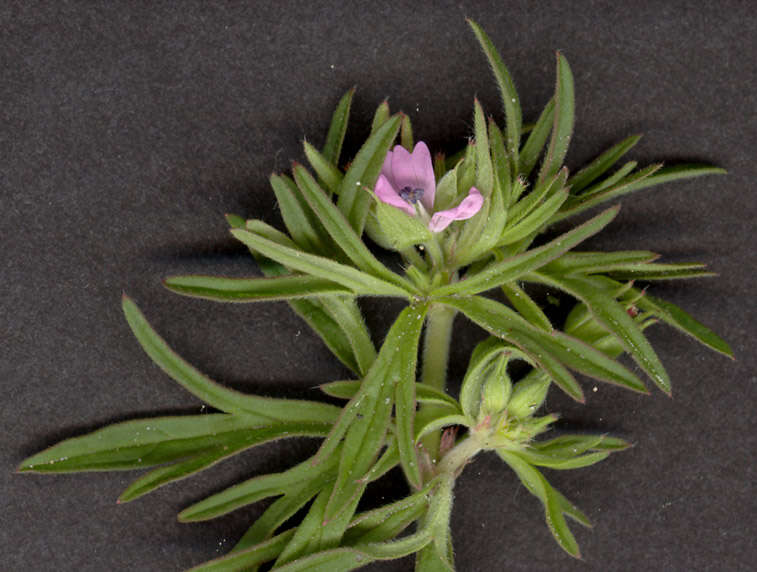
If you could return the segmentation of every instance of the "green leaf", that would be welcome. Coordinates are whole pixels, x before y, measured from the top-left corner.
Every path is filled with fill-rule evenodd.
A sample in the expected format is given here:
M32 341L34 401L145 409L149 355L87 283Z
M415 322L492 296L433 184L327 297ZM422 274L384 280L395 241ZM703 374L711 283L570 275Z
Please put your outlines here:
M372 254L352 228L344 216L305 169L299 165L295 165L293 170L296 182L306 200L329 234L348 257L360 270L407 290L409 284L399 276L391 271L385 266Z
M558 52L557 57L556 87L554 99L555 103L552 134L547 152L538 177L540 181L549 179L560 170L569 145L573 130L575 101L573 76L567 61L563 55Z
M375 133L378 129L382 127L390 118L391 114L387 99L386 101L385 99L377 108L372 121L371 134Z
M647 294L640 298L637 303L639 307L652 313L661 320L697 340L706 346L733 359L734 355L732 350L728 343L711 330L699 322L679 307L671 303Z
M330 310L341 304L347 307L348 311L359 314L354 299L330 297L319 300L293 299L288 302L290 307L321 337L325 344L342 363L354 372L363 375L367 370L367 366L364 370L353 352L356 341L365 337L365 332L356 335L356 331L350 331L348 335L341 326L330 314L324 310L322 301L329 301ZM271 277L288 275L289 271L284 266L265 257L253 249L250 249L256 259L261 270L265 276ZM254 230L262 230L265 237L290 247L296 248L293 242L285 235L262 223L248 227Z
M80 437L68 439L25 460L19 467L19 471L50 472L69 472L140 469L194 455L200 455L224 447L237 450L275 439L286 437L292 432L296 435L323 436L331 427L324 423L280 423L261 425L260 419L238 415L214 414L193 416L162 417L130 421L112 425Z
M327 258L306 253L278 244L259 235L239 229L234 229L230 232L239 240L267 257L295 270L337 282L348 288L357 294L383 296L408 297L408 291L404 289L349 266L344 265Z
M574 196L564 203L560 211L553 217L552 222L556 222L584 211L597 205L612 199L629 193L637 189L636 185L649 178L656 172L661 169L661 164L656 164L645 168L622 179L613 185L596 192L588 192L578 196Z
M318 231L312 223L302 202L297 189L288 178L276 175L271 175L270 182L275 194L286 228L297 246L309 252L323 252L324 246Z
M524 197L513 204L509 212L508 226L515 225L528 215L541 204L544 199L565 188L568 174L567 168L563 168L551 178L545 181L537 182L535 188ZM523 184L521 181L516 188L521 188Z
M122 303L124 314L136 338L144 350L156 364L172 378L193 394L208 404L223 411L245 415L253 415L260 419L330 423L334 422L339 412L338 408L330 405L308 401L265 398L256 396L246 395L219 385L178 356L154 330L136 305L130 298L124 295Z
M524 177L528 177L535 166L548 138L553 126L555 101L553 96L546 105L520 152L520 162L518 172Z
M488 60L497 83L503 101L506 120L507 146L508 152L514 165L517 169L522 121L522 114L517 92L509 72L496 49L487 34L472 19L467 20L478 40Z
M607 329L617 337L625 349L632 356L658 387L666 393L670 394L671 386L669 377L658 357L638 326L623 307L602 287L602 283L591 277L573 275L569 276L537 273L532 273L537 281L559 288L585 303L594 317Z
M420 383L416 383L416 398L419 403L425 403L443 405L447 405L459 408L458 402L453 398L444 392L426 384ZM342 399L351 399L359 389L361 385L361 381L335 381L322 384L318 388L331 397Z
M626 449L632 445L621 439L612 437L605 435L592 435L574 434L572 435L563 435L549 440L532 442L530 446L539 453L556 457L571 457L589 451L618 451Z
M306 141L303 142L305 154L310 164L317 175L322 185L332 194L338 193L342 183L343 175L335 165L325 156L318 152L318 150Z
M427 306L423 305L418 307L407 307L399 316L390 330L376 360L364 380L359 391L345 407L332 432L322 445L317 457L322 458L332 454L344 436L344 444L339 469L339 476L324 519L331 520L344 508L358 490L357 480L369 470L382 446L391 415L392 399L395 383L402 380L403 376L414 374L417 345ZM400 440L400 458L404 446Z
M494 178L492 161L489 150L490 146L487 131L487 121L479 101L475 98L474 105L474 132L476 152L476 186L481 193L486 197L490 196L493 190L494 183L493 178Z
M567 514L583 523L588 523L588 519L558 492L553 489L540 472L514 453L501 450L497 450L498 454L513 470L527 489L543 503L545 510L545 519L550 530L560 547L573 557L580 558L580 551L573 535L568 527L563 515Z
M245 449L275 439L286 437L309 436L326 436L332 426L324 424L318 426L308 423L285 423L263 428L245 435L232 434L220 443L201 451L197 455L168 466L159 467L136 480L119 496L119 502L127 502L135 499L163 485L176 480L185 478Z
M238 215L232 214L226 214L225 217L229 225L233 228L244 228L246 222L244 218Z
M541 230L547 225L551 218L568 198L569 194L567 189L563 189L557 191L518 223L508 227L500 237L499 244L504 245L515 243L533 233Z
M192 568L190 572L239 572L253 570L259 565L275 559L285 547L295 533L295 529L290 529L270 539L245 550L232 552L226 555L204 563Z
M306 298L339 294L347 295L351 292L343 286L324 279L306 275L294 275L271 278L236 278L195 275L184 275L165 278L164 284L168 289L179 294L221 302L248 302L282 300L297 298Z
M547 331L551 331L553 329L550 321L535 301L514 281L502 285L503 292L515 309L531 324Z
M480 272L461 281L438 288L432 292L432 296L443 296L457 294L473 294L495 288L517 279L529 271L540 267L568 251L584 240L597 233L613 220L618 212L618 207L605 211L592 219L542 246L502 261L493 263Z
M331 351L344 365L357 374L364 374L367 369L362 366L354 353L354 339L344 331L341 325L324 310L322 301L315 301L301 299L288 301L290 306L319 336ZM349 305L355 305L354 300L332 300L331 307L339 302Z
M495 301L477 296L462 298L454 297L438 299L438 301L461 311L471 320L495 336L507 340L519 347L526 355L530 362L537 364L567 393L576 400L583 401L583 393L576 380L557 358L544 348L541 344L544 338L540 333L547 337L551 336L536 328L533 328L512 310Z
M590 185L597 179L603 175L624 155L632 148L636 145L641 138L641 135L633 135L625 139L612 147L603 153L588 165L570 178L568 182L571 188L572 193L577 194Z
M661 280L684 279L715 276L718 274L704 270L707 265L696 263L653 263L651 264L639 264L611 271L610 273L613 278L620 280L638 280L642 281Z
M334 320L345 335L357 362L359 372L366 373L376 358L376 351L369 332L359 308L354 298L322 297L319 304L327 314Z
M432 480L420 491L393 503L356 515L351 522L344 539L345 544L367 543L387 540L394 537L425 513L428 505L428 493L436 483Z
M299 486L290 488L284 495L271 504L247 531L234 547L231 553L246 550L271 537L280 526L295 514L323 489L331 484L334 478L333 472L328 479L315 479L311 481L307 481Z
M495 181L495 192L499 189L502 199L501 215L495 206L492 210L493 215L502 217L502 223L496 226L503 226L507 218L507 210L511 203L512 183L511 168L502 133L493 120L490 117L489 124L489 136Z
M323 149L323 156L331 163L335 166L338 166L343 142L346 133L352 100L355 90L353 87L341 98L334 112Z
M564 274L571 274L575 273L584 274L602 273L622 269L633 268L642 263L648 262L659 257L656 253L648 251L617 251L613 252L571 252L567 253L551 263L550 268L554 268Z
M284 472L265 475L253 478L224 490L186 508L178 516L179 521L184 522L203 521L218 517L268 497L285 494L290 489L315 480L324 484L334 477L329 474L335 469L338 459L334 457L316 465L308 460Z
M400 125L400 118L396 116L389 119L371 135L359 151L345 175L339 192L338 207L348 220L358 236L362 235L365 222L371 202L371 197L367 189L373 189L382 167L385 158L397 135Z
M548 455L544 455L531 451L526 450L513 453L519 456L532 465L541 466L557 470L569 470L587 467L595 464L605 459L609 456L609 452L597 452L576 456L570 458L556 457Z

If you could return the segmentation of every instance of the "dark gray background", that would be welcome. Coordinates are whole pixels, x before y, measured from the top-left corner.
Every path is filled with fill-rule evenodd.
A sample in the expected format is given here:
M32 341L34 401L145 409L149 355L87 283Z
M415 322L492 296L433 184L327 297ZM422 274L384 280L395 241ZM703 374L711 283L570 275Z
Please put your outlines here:
M629 133L647 134L631 155L640 162L704 160L726 167L731 174L668 185L627 198L615 224L589 244L594 248L646 248L664 253L667 260L704 261L722 275L719 279L654 285L653 292L683 306L730 341L739 359L735 363L708 351L673 330L657 327L648 333L674 380L674 399L655 391L648 398L586 381L588 404L580 407L555 392L547 404L577 428L616 432L638 445L593 468L548 475L554 484L587 512L596 525L593 532L574 527L586 561L575 563L550 539L538 504L493 455L477 458L457 484L453 528L459 570L748 570L754 558L755 359L754 247L757 54L757 23L752 2L403 2L367 4L344 2L3 2L0 8L0 227L3 294L0 299L3 448L0 468L0 568L7 570L180 570L227 551L264 506L258 504L207 524L183 525L174 519L181 507L248 476L280 469L304 457L315 445L307 441L262 447L123 507L114 502L135 474L115 473L45 476L12 474L19 461L43 447L114 421L159 413L200 411L201 404L155 368L134 341L118 308L122 289L132 295L159 331L192 363L232 387L279 396L317 396L310 387L348 374L285 304L223 306L178 297L162 289L159 278L174 273L198 272L243 275L257 272L244 250L229 238L222 213L233 212L279 224L267 175L302 157L301 137L321 144L335 103L350 86L358 86L346 151L352 152L367 132L373 110L384 97L412 118L416 133L434 149L456 149L471 134L473 96L501 120L497 91L464 16L479 20L503 54L518 86L527 122L535 119L554 87L554 50L562 49L574 69L577 98L576 134L566 162L574 169ZM480 332L459 319L451 373L457 379ZM399 306L375 299L363 305L379 341ZM397 495L402 480L383 482L377 497ZM411 559L372 567L376 570L411 570Z

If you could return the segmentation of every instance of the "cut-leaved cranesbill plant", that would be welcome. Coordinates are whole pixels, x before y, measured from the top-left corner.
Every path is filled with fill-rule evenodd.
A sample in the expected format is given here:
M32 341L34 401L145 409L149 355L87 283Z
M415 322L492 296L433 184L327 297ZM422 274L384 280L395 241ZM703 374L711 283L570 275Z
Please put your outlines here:
M130 298L123 297L123 311L136 338L151 359L172 378L219 412L197 416L172 416L126 421L58 444L23 461L20 471L45 473L148 469L122 493L119 502L128 502L261 443L301 435L322 440L317 453L282 473L258 475L185 508L178 516L183 523L211 519L266 498L276 498L225 556L197 566L196 570L258 570L261 565L280 571L353 570L374 561L416 555L416 571L433 572L455 568L450 524L455 480L476 454L493 451L543 505L546 521L559 546L576 558L580 553L567 519L588 527L588 518L549 483L543 471L587 468L629 444L609 435L548 434L557 416L541 411L547 392L554 385L579 402L585 398L576 373L638 392L648 392L642 373L667 395L672 382L643 331L661 320L714 350L731 357L729 345L674 304L653 297L637 283L712 275L700 264L658 263L657 254L644 250L601 252L580 250L581 244L610 224L618 213L618 205L597 212L549 241L539 236L555 223L632 192L675 180L724 172L708 165L645 166L618 162L640 137L626 138L573 175L563 165L574 123L574 82L566 57L557 53L556 92L534 125L523 126L519 99L509 73L487 35L474 21L469 23L490 64L502 97L506 122L502 128L474 101L472 139L456 156L432 155L425 142L415 142L409 118L380 104L368 138L345 170L341 154L353 93L341 98L321 149L305 142L304 152L312 170L295 163L291 174L273 174L270 181L280 207L286 233L257 220L228 215L232 235L250 249L264 277L234 278L190 275L167 277L164 285L173 292L220 302L287 301L355 377L322 383L320 390L345 404L341 407L318 401L279 399L238 393L210 379L170 349ZM472 352L457 400L446 392L446 376L453 321L458 313L490 334ZM377 350L356 303L357 296L397 297L407 303ZM399 465L404 475L405 498L372 510L358 511L359 502L371 483ZM575 299L564 323L556 324L540 304L530 284L541 284ZM402 272L392 271L373 254L370 244L395 252L402 261ZM513 381L510 362L523 362L526 374ZM625 351L639 367L631 369L616 360ZM500 292L508 305L485 295ZM298 524L290 518L307 508Z

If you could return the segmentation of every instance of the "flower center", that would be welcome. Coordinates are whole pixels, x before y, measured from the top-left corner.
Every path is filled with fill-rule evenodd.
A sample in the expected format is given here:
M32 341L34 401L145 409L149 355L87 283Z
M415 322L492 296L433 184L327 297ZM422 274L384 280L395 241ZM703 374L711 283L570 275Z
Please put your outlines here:
M405 201L412 204L416 204L423 197L424 193L424 189L420 188L413 188L409 186L404 186L399 192L399 196Z

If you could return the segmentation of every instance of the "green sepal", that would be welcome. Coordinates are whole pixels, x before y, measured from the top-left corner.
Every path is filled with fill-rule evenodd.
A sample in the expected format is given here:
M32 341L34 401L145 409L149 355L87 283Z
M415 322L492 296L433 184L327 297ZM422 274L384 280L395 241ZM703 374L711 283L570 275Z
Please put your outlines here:
M434 201L434 207L436 211L445 210L454 206L457 200L458 194L458 166L446 172L437 185Z
M520 419L524 419L534 414L544 402L551 383L550 377L542 371L534 369L523 378L517 382L514 386L512 394L507 406L508 413Z
M376 199L375 204L376 218L382 234L391 249L399 251L420 244L427 242L432 239L432 234L426 225L417 217L410 216L400 209Z

